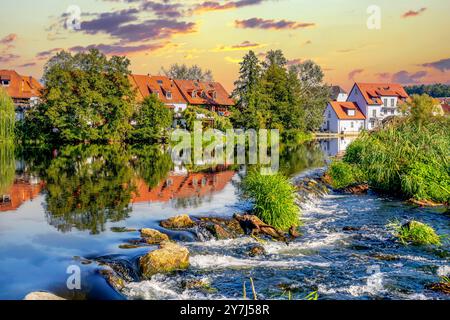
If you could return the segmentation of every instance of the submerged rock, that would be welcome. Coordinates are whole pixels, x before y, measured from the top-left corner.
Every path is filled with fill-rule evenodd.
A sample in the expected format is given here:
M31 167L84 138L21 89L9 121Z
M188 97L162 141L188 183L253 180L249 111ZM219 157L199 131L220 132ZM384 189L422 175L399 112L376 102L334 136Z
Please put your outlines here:
M165 228L170 229L188 229L194 227L195 225L194 221L187 215L179 215L160 222L160 225Z
M373 255L373 258L384 261L395 261L401 259L398 256L389 254L384 254L378 253Z
M254 257L264 255L266 254L266 251L264 247L260 245L254 245L249 249L248 254L250 257Z
M135 229L123 227L111 227L111 229L110 230L115 233L125 233L138 231Z
M430 200L420 200L412 199L408 200L409 203L423 207L439 207L444 205L440 203L436 203Z
M350 231L359 231L362 229L358 227L346 226L341 230L349 232Z
M102 269L104 270L100 270L100 274L103 276L110 286L114 288L115 290L119 291L125 287L126 283L126 281L119 276L113 271L112 270Z
M271 226L265 223L256 216L247 214L240 216L242 215L235 214L234 218L238 221L244 230L250 231L252 236L262 234L269 236L276 240L287 241L286 237L282 232Z
M189 266L189 252L187 248L171 242L163 242L160 248L156 250L150 252L144 256L140 258L139 262L142 274L145 278L149 278L153 275L159 273L165 273L174 271L187 269Z
M369 189L369 185L367 184L356 184L351 186L350 186L343 189L342 191L346 193L355 194L363 194L367 193Z
M436 283L429 285L426 286L428 290L429 289L438 292L444 293L446 294L450 294L450 282L439 282L441 283Z
M148 244L159 244L165 241L170 241L169 236L156 230L147 228L145 228L141 230L141 237L144 238L145 242Z
M216 239L220 240L224 240L228 239L233 238L233 235L231 234L218 224L211 224L213 225L208 225L207 228L212 234Z
M45 292L31 292L24 297L24 300L33 300L37 301L52 300L56 301L57 300L67 300L63 298L58 296L51 293Z

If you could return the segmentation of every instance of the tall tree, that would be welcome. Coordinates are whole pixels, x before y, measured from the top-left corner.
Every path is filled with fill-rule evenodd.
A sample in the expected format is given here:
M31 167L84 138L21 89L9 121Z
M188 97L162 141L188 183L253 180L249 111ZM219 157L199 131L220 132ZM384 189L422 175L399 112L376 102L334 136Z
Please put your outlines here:
M204 70L200 67L198 65L194 65L189 67L185 64L176 64L171 65L168 70L162 68L162 72L168 77L175 79L191 80L210 81L214 81L212 71L210 70Z
M44 123L44 128L49 127L58 139L69 141L97 141L101 140L118 141L123 140L131 129L130 120L133 110L135 94L128 79L130 61L124 57L113 56L109 59L97 50L91 50L86 53L79 53L73 56L66 52L59 53L46 64L43 78L45 85L42 97L42 102L37 111Z
M250 97L251 94L257 90L260 85L261 73L262 69L259 61L256 55L253 51L249 51L244 57L240 65L240 69L239 76L238 80L234 82L235 88L232 93L232 97L237 100L237 107L242 108L248 106Z
M323 114L330 96L330 88L324 81L324 74L320 66L310 60L308 60L300 64L291 67L291 73L297 73L300 83L299 91L300 95L301 103L303 107L306 126L307 131L314 131L319 128L323 121Z

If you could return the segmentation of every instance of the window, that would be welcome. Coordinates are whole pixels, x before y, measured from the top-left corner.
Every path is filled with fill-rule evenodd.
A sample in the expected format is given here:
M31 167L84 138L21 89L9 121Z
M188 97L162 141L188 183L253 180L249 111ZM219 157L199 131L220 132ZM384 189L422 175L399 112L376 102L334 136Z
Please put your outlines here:
M197 91L193 90L195 91L192 91L192 97L195 98L197 97Z
M166 98L168 99L172 99L172 94L169 90L166 94Z
M386 108L388 105L388 99L383 99L384 105Z
M157 80L158 85L162 85L163 83L163 81L161 80Z
M395 114L395 110L392 109L391 111L391 115L394 115Z
M392 98L391 101L391 107L395 107L395 98Z
M372 112L373 117L377 117L377 112L378 111L374 110Z
M10 82L10 80L4 79L2 80L1 81L1 85L4 86L9 86Z
M355 110L350 109L348 110L347 111L348 116L355 116Z
M352 120L351 124L351 128L354 128L354 122Z
M328 114L328 118L331 118L331 111L329 109Z

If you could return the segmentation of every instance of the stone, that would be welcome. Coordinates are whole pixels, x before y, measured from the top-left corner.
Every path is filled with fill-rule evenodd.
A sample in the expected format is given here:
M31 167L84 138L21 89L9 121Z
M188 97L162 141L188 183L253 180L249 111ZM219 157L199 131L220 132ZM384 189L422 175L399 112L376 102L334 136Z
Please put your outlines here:
M427 288L428 289L450 295L450 283L448 282L439 282L441 283L436 283L429 285L426 286Z
M348 226L344 226L346 227L343 227L343 231L360 231L361 229L357 227Z
M367 193L369 189L369 185L367 184L355 184L357 185L353 185L343 189L345 193L356 194L363 194Z
M233 235L231 234L218 224L211 224L213 225L208 225L207 228L213 235L216 239L220 240L224 240L233 238Z
M169 236L156 230L147 228L145 228L141 230L141 237L144 238L145 242L148 244L159 244L165 241L170 241Z
M116 290L119 291L125 287L126 283L126 281L118 276L114 271L103 269L105 270L100 270L100 273L105 279L109 284L112 287Z
M172 217L166 220L161 221L160 225L165 228L170 229L187 229L191 228L195 226L195 224L192 220L188 215L180 215L178 216Z
M250 257L254 257L264 255L266 254L266 252L263 246L259 245L254 245L249 249L248 254Z
M285 236L282 232L271 226L265 223L255 215L246 214L241 216L242 215L235 214L234 217L241 225L244 230L250 230L252 236L260 234L264 234L273 238L274 239L287 242L287 240Z
M46 301L53 300L55 301L60 300L67 300L63 298L55 295L51 293L45 292L31 292L25 296L24 300Z
M148 253L144 256L140 258L139 262L142 274L146 278L151 278L154 274L163 273L173 272L174 271L187 269L189 266L189 252L187 248L171 242L163 242L159 249L152 251Z
M111 229L110 230L115 233L125 233L138 231L135 229L123 227L111 227Z

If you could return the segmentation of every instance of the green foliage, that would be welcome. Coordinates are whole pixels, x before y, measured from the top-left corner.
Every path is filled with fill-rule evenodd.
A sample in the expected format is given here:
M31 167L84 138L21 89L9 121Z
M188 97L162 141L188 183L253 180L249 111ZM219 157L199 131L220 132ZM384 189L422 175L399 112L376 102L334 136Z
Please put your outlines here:
M156 187L161 181L165 179L170 171L174 167L170 153L163 151L159 145L146 145L144 146L133 146L132 152L136 159L133 162L133 167L140 178L142 178L150 188Z
M16 168L14 152L14 143L11 141L0 141L0 195L1 195L9 191L14 182L15 176L15 170Z
M427 95L412 95L402 106L403 111L411 116L409 117L421 127L422 123L432 118L435 112L438 112L439 105L439 101L436 100Z
M129 68L130 61L123 57L114 56L109 59L97 50L91 50L86 53L79 53L73 56L69 53L62 51L52 58L46 64L43 77L45 84L42 97L42 102L33 112L26 121L28 123L36 121L37 125L31 126L31 138L37 138L48 139L49 137L68 142L97 141L121 141L126 138L130 129L130 119L132 115L135 95L131 87L128 77L130 73Z
M0 141L14 140L15 124L15 108L14 104L12 100L8 94L4 89L0 87Z
M426 94L430 96L435 98L446 97L450 97L450 85L446 84L438 83L439 84L424 85L420 85L406 86L405 88L406 92L410 95L417 94L419 95Z
M332 187L336 189L340 189L345 188L353 184L362 182L362 174L360 170L354 165L349 164L345 162L339 161L333 161L330 166L327 173L331 178L331 183Z
M157 141L167 136L168 130L171 126L173 122L173 111L171 110L160 101L156 95L152 95L144 100L137 111L135 118L136 124L131 132L131 140L136 141L148 142Z
M344 162L351 164L355 164L363 173L370 185L374 188L420 200L428 200L447 203L450 201L450 166L449 162L450 138L448 131L450 120L442 117L432 117L425 119L419 124L413 115L404 119L398 119L371 133L364 133L348 147Z
M428 225L417 221L413 220L403 225L398 222L394 222L387 225L392 231L394 236L398 238L403 244L424 245L441 245L441 239L432 227Z
M203 120L198 118L198 115L204 115L204 119L208 119L208 120L212 119L214 124L213 128L224 132L228 129L234 128L233 127L229 118L220 116L215 112L210 111L205 108L199 107L192 107L194 106L188 108L183 112L183 116L186 121L187 125L187 129L191 131L194 129L194 123L197 121L201 121ZM205 126L208 126L209 121L204 121Z
M257 130L263 128L281 130L283 140L288 141L293 136L292 132L315 131L322 123L323 114L329 95L329 88L323 82L323 73L320 67L311 61L307 61L299 65L287 68L287 61L281 50L267 52L265 62L260 62L254 52L250 50L241 63L239 79L235 83L235 89L232 95L237 101L237 105L232 111L232 120L235 127Z
M298 226L300 210L295 201L295 189L286 177L279 174L273 175L261 175L258 171L254 170L249 172L243 182L243 187L244 195L253 200L255 213L262 221L279 229L286 230L293 226Z
M198 65L194 65L189 67L185 64L172 64L167 71L162 67L162 72L168 77L175 79L193 80L208 81L213 81L213 76L211 70L202 70Z

